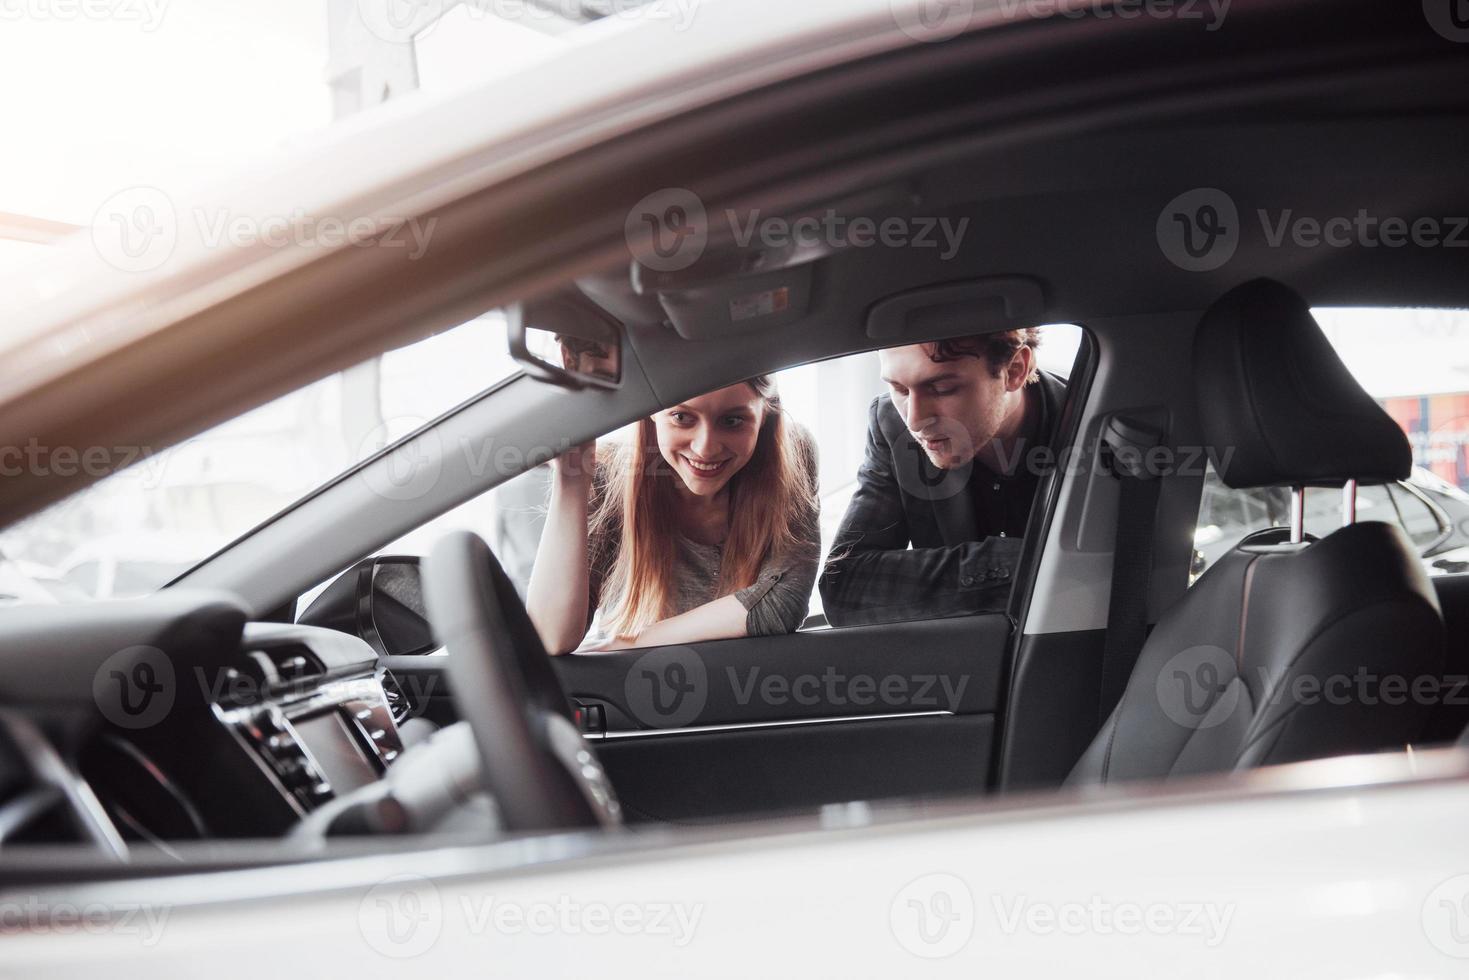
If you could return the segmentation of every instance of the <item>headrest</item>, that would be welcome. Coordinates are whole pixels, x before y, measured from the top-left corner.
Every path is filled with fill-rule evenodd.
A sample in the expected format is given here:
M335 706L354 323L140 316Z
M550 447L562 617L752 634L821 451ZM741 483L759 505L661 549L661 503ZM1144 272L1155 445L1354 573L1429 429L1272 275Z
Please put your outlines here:
M1193 350L1193 370L1201 420L1211 458L1224 484L1234 488L1270 486L1342 486L1349 478L1374 484L1408 477L1412 463L1411 448L1403 431L1352 377L1316 323L1306 302L1290 288L1269 279L1257 279L1229 291L1207 310L1200 323Z

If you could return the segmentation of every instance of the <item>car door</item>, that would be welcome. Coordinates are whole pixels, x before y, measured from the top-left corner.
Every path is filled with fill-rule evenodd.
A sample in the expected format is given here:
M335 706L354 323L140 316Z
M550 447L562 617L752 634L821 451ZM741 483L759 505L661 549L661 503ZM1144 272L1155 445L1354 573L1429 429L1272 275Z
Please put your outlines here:
M982 793L995 784L1011 660L1016 594L1006 610L1002 590L991 612L837 628L828 627L817 590L806 625L793 634L746 637L657 648L568 654L552 661L633 820L692 820L807 809L825 804L898 797L925 798ZM868 405L883 391L875 352L793 369L777 376L785 409L808 430L819 448L823 551L827 552L850 499L866 443ZM547 487L545 471L533 471L494 490L495 501L472 520L453 516L452 524L476 523L523 595L543 525ZM455 717L440 657L393 657L387 665L431 719L445 724ZM1079 327L1058 328L1045 362L1072 374L1082 337ZM1032 529L1044 522L1044 502L1031 510ZM1025 554L1016 578L1022 581L1032 556Z
M678 820L806 808L833 802L982 792L988 786L1004 700L1003 683L1012 630L1007 613L813 631L611 653L572 655L555 659L558 676L574 701L632 818Z

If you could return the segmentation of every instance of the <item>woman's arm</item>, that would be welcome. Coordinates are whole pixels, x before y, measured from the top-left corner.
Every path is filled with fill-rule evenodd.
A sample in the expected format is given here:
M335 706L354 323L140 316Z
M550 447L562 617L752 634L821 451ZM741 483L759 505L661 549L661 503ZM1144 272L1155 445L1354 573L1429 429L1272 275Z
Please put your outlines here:
M560 655L575 649L586 633L589 598L588 525L596 445L592 440L553 461L552 488L546 523L539 544L527 592L527 610L549 655Z
M649 626L635 637L620 637L594 647L603 650L649 647L742 637L747 635L747 610L735 594L730 594Z

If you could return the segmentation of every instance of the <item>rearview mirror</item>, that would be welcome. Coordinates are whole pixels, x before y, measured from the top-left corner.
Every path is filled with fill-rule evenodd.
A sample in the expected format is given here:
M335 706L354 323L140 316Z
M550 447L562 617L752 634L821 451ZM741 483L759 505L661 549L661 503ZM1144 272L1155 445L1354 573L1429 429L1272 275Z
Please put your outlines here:
M589 300L577 294L562 294L553 297L517 304L508 311L508 329L510 353L529 375L543 381L574 389L590 387L615 390L620 384L622 372L622 326Z
M436 647L427 616L422 590L420 558L407 556L381 556L363 560L345 572L327 587L298 618L298 623L332 629L358 636L369 644L380 656L406 656L426 653Z

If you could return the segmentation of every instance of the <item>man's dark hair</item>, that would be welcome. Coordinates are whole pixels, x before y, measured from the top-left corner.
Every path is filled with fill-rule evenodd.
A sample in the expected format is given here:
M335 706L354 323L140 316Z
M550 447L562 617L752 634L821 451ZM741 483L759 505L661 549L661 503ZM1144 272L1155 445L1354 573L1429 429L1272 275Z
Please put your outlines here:
M998 377L1002 374L1016 352L1022 347L1038 348L1041 342L1040 327L1030 327L1000 332L945 339L923 345L932 362L939 363L956 360L962 357L973 357L986 359L993 374ZM1026 380L1027 385L1038 380L1038 367Z
M606 358L609 354L609 348L605 345L592 340L556 334L552 338L576 355L589 354L596 358Z

